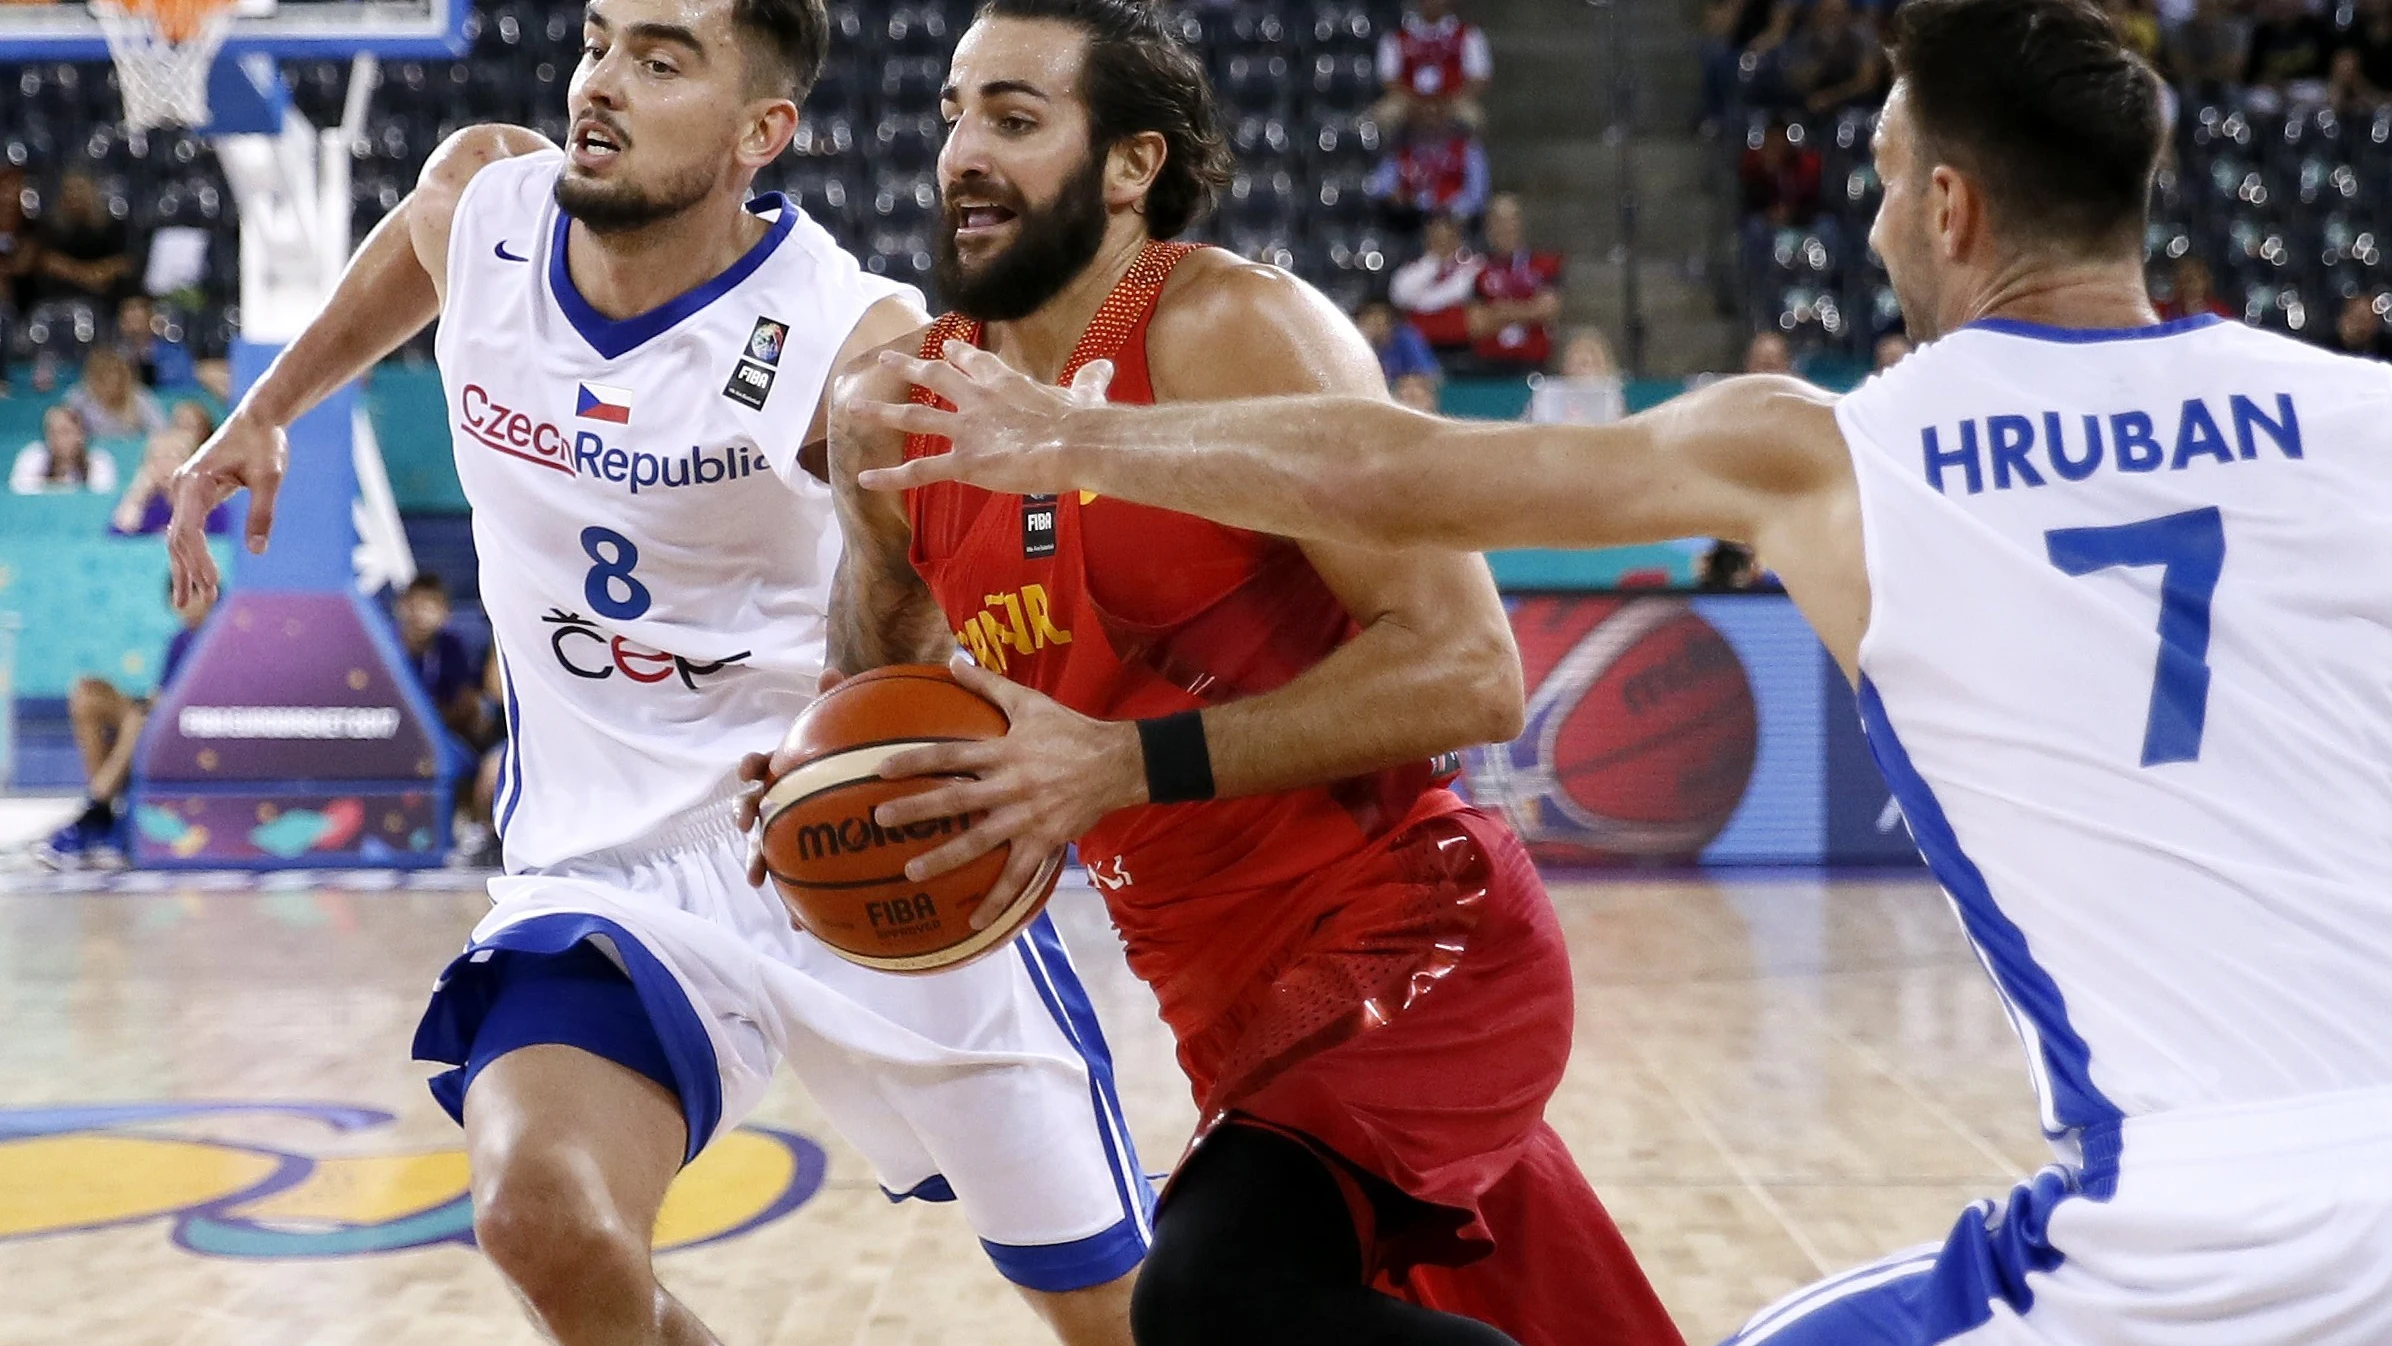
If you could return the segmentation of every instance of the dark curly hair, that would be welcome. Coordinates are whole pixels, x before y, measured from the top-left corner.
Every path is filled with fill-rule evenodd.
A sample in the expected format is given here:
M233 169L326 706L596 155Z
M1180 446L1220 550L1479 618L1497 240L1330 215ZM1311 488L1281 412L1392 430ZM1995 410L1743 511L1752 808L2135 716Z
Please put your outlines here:
M1183 233L1209 211L1229 179L1232 162L1213 91L1201 58L1167 20L1164 5L1146 0L984 0L977 17L1052 20L1076 25L1088 33L1089 43L1082 83L1089 112L1093 149L1107 150L1134 134L1159 133L1167 143L1166 159L1145 201L1149 235L1168 239Z

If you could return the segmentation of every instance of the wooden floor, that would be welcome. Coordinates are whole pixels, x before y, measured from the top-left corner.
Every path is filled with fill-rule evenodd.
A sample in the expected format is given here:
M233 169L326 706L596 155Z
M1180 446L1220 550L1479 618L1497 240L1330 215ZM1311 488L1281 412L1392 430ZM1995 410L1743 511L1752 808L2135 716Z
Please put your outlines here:
M495 1276L466 1242L458 1132L427 1096L407 1048L425 993L485 905L468 876L133 879L69 882L0 875L0 1343L127 1346L475 1346L536 1340ZM1968 1200L1998 1191L2045 1162L2017 1044L1942 898L1925 882L1772 878L1554 883L1580 984L1577 1056L1551 1112L1692 1341L1714 1341L1767 1301L1823 1274L1944 1233ZM786 1074L752 1123L687 1173L667 1212L662 1275L732 1346L1005 1345L1046 1341L949 1208L891 1204ZM1111 1036L1132 1121L1150 1169L1176 1159L1193 1116L1148 998L1122 965L1093 895L1075 889L1056 904Z

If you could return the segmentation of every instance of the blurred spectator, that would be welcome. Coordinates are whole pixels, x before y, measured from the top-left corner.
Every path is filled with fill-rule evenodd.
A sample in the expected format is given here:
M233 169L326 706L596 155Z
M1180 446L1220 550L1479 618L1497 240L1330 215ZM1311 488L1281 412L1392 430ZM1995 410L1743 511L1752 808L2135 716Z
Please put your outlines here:
M2343 354L2380 361L2392 360L2392 332L2387 332L2382 309L2377 306L2386 303L2386 297L2370 294L2356 294L2343 299L2327 348Z
M1390 300L1438 353L1466 349L1471 343L1467 308L1477 294L1476 284L1483 261L1467 247L1461 223L1449 215L1433 216L1426 229L1424 254L1396 270L1390 280Z
M1369 194L1381 204L1391 224L1407 231L1418 228L1427 216L1450 213L1474 221L1483 209L1490 190L1491 175L1485 150L1477 137L1437 105L1421 105L1410 118L1394 149L1383 159L1369 183Z
M1912 352L1913 347L1905 332L1889 332L1879 337L1873 347L1872 372L1883 372L1893 367Z
M491 786L489 761L506 732L495 707L501 702L489 692L492 658L479 671L473 666L463 640L447 626L452 613L445 584L436 574L421 571L404 589L393 606L402 646L422 688L443 722L443 752L455 774L455 803L464 820L457 834L456 860L469 864L487 864L494 858L495 840L488 827Z
M480 695L481 678L461 637L447 627L452 613L446 585L437 574L420 571L396 599L393 612L403 649L421 684L452 736L469 743L485 734L488 728L486 710Z
M14 349L16 327L33 302L33 275L39 252L38 241L24 214L22 195L25 184L25 173L13 167L0 167L0 397L10 390L10 356Z
M1399 405L1428 414L1438 414L1441 376L1435 373L1417 372L1407 374L1394 381L1391 387L1392 397Z
M85 359L81 381L68 394L64 403L79 412L92 437L104 439L146 438L167 427L167 419L157 397L137 382L132 361L123 349L111 345L94 348Z
M1452 0L1416 0L1397 28L1381 36L1377 58L1379 76L1385 92L1373 113L1390 130L1405 125L1416 111L1430 105L1473 130L1484 124L1479 97L1492 73L1488 42L1479 27L1454 14Z
M1873 24L1856 12L1849 0L1811 0L1801 20L1777 51L1777 70L1783 101L1815 115L1827 115L1849 105L1876 101L1884 83L1884 58Z
M2157 64L2160 59L2162 40L2161 16L2154 0L2106 0L2106 6L2113 26L2127 46L2147 61Z
M1468 322L1476 358L1491 368L1507 374L1545 371L1552 358L1551 325L1561 318L1563 258L1557 253L1531 251L1527 245L1521 203L1517 196L1508 192L1490 198L1484 226L1488 249L1476 282L1476 302L1469 307Z
M1590 327L1574 330L1564 347L1559 375L1533 377L1527 419L1536 424L1606 425L1625 417L1625 388L1608 341L1600 329Z
M1739 170L1744 212L1771 227L1801 227L1809 225L1818 212L1822 193L1823 157L1814 149L1794 142L1792 126L1782 117L1771 118L1760 146L1744 151Z
M2176 261L2171 272L2167 296L2154 304L2159 316L2171 320L2206 313L2228 318L2237 316L2234 310L2214 293L2211 269L2198 256L2188 255Z
M2336 36L2341 50L2356 52L2360 73L2367 85L2380 92L2392 91L2392 0L2357 0L2349 22Z
M2344 47L2335 51L2330 61L2325 102L2337 117L2350 121L2365 120L2385 101L2385 91L2367 78L2361 53L2353 47Z
M1820 152L1794 140L1795 128L1782 118L1771 118L1760 147L1745 150L1739 170L1744 217L1741 226L1745 274L1752 279L1767 274L1778 231L1788 229L1817 231L1833 253L1840 241L1833 217L1821 215L1823 164Z
M1794 374L1791 344L1782 333L1765 330L1755 333L1748 346L1742 372L1749 374Z
M117 310L117 340L133 363L140 383L147 388L171 388L197 385L193 359L183 343L167 335L169 329L148 295L126 296Z
M1716 125L1738 98L1739 69L1744 52L1769 25L1777 6L1774 0L1707 0L1701 22L1702 101L1701 114L1705 127Z
M46 299L83 299L102 305L124 294L134 273L128 225L112 216L90 174L71 169L63 179L55 210L44 216L40 256L36 264L40 295Z
M2304 0L2262 0L2258 21L2251 30L2243 74L2244 83L2273 90L2298 98L2314 100L2321 91L2333 44L2333 34L2325 17L2309 12Z
M2241 82L2247 60L2249 30L2234 0L2199 0L2191 16L2168 35L2165 45L2168 71L2175 81L2190 86L2203 97L2214 97Z
M45 858L53 863L122 864L117 832L122 795L128 783L137 745L153 701L129 695L105 679L86 676L75 681L68 697L69 716L86 779L84 807L76 818L47 839ZM170 686L185 660L214 599L203 589L190 604L175 611L183 626L170 639L163 655L157 687L161 692Z
M110 518L110 531L125 535L145 535L163 531L171 517L172 501L168 486L174 473L214 433L215 420L209 409L197 400L184 400L175 405L167 428L150 437L145 455ZM229 525L230 501L212 509L204 526L209 533L223 533Z
M1698 574L1698 588L1704 592L1739 592L1753 589L1759 576L1754 553L1744 545L1718 539L1700 560Z
M13 462L9 484L12 493L23 495L63 492L113 493L118 487L118 471L113 457L104 450L94 451L82 416L71 406L58 403L44 413L41 438L24 446Z
M1378 357L1385 377L1392 389L1398 379L1415 374L1437 375L1441 370L1427 340L1387 299L1372 299L1365 303L1356 316L1356 324Z

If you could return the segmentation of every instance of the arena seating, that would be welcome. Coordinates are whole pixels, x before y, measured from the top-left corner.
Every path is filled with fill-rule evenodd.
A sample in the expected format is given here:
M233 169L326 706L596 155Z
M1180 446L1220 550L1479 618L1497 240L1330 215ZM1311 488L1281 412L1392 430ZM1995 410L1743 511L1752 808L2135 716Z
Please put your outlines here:
M2191 255L2209 264L2220 299L2244 321L2305 337L2331 327L2336 309L2351 295L2373 295L2379 314L2392 309L2392 236L2386 233L2387 208L2392 206L2392 107L2354 124L2316 107L2283 110L2264 96L2185 104L2180 111L2173 164L2163 167L2155 184L2148 250L2155 295L2166 300L2173 262ZM1890 288L1865 240L1882 191L1867 154L1874 114L1853 111L1800 129L1825 160L1822 217L1831 226L1777 230L1759 274L1747 278L1750 316L1758 327L1785 330L1800 346L1863 357L1874 338L1899 323ZM1753 113L1745 142L1758 147L1768 114Z
M1366 112L1378 93L1373 56L1378 33L1398 15L1398 0L1247 0L1186 8L1177 19L1206 52L1234 132L1241 172L1205 237L1288 265L1354 304L1388 268L1391 249L1362 192L1380 145ZM932 167L941 137L934 104L948 54L973 12L969 0L898 4L834 2L833 61L807 105L807 124L791 151L759 180L759 190L785 190L878 272L926 281L936 197ZM110 208L141 240L162 225L193 225L211 235L210 269L180 319L198 354L220 354L237 328L237 242L231 194L206 142L185 133L125 136L113 69L97 63L0 67L0 85L13 114L0 119L0 161L28 170L37 211L71 167L97 175ZM386 62L351 169L356 229L361 236L407 192L431 150L459 126L496 119L524 123L560 140L566 132L566 87L578 58L580 0L504 0L472 16L473 48L463 60ZM69 303L25 315L20 341L71 361L105 332L106 316ZM338 122L350 72L347 62L309 61L286 66L296 105L319 126Z

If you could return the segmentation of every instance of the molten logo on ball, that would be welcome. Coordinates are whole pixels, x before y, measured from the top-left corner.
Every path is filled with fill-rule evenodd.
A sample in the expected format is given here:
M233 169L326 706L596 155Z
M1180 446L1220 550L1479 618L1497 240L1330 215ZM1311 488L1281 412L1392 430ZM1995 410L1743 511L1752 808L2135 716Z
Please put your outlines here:
M815 861L948 836L970 829L970 816L958 815L925 820L894 829L884 828L868 815L847 817L834 823L826 822L803 825L797 831L798 854L802 861Z
M1757 712L1749 681L1734 648L1687 604L1670 598L1600 599L1544 595L1520 600L1511 615L1530 689L1525 730L1519 739L1468 753L1467 785L1477 803L1500 810L1541 862L1582 864L1695 859L1725 827L1751 782L1758 746Z

